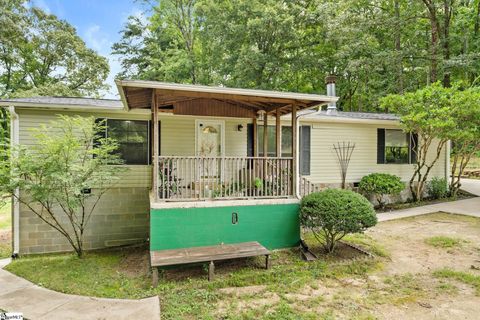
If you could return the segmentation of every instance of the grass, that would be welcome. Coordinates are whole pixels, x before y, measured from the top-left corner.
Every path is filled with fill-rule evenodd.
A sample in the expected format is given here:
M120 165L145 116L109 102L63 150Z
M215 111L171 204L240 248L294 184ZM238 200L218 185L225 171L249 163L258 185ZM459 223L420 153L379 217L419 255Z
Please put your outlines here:
M11 213L10 198L6 198L4 203L0 202L0 230L2 230L10 228L11 224Z
M4 201L0 201L0 232L5 232L11 228L11 213L10 198L5 198ZM0 240L0 259L9 257L11 254L11 244Z
M461 247L464 242L465 244L466 240L444 236L434 236L424 239L425 243L434 247L439 248L448 248Z
M249 319L253 315L261 319L321 319L318 315L301 312L285 301L284 295L302 291L307 286L320 281L337 280L347 277L362 277L382 267L381 261L374 259L366 259L341 261L334 257L326 257L310 263L301 260L298 249L294 249L275 251L271 257L273 267L269 270L265 270L261 267L265 261L261 258L253 258L239 261L232 265L218 265L216 269L216 278L211 283L207 281L205 272L198 274L202 270L199 266L161 271L161 278L158 288L150 287L150 278L146 271L146 262L137 272L129 272L125 261L129 255L137 253L130 251L143 249L89 252L82 260L71 254L59 254L23 257L6 266L8 270L42 286L63 292L91 296L122 298L139 298L158 295L161 301L163 319L199 318L208 319L217 318L217 303L226 302L228 319ZM262 284L268 293L281 297L280 301L269 307L269 312L262 312L263 305L248 311L249 307L237 313L231 310L238 302L246 299L223 294L220 289L230 287L244 287ZM253 294L249 297L255 302L258 298L258 294Z
M442 269L434 272L433 275L438 278L451 279L459 281L466 284L470 285L475 288L476 292L476 295L480 296L480 275L476 275L471 273L461 271L457 271L450 269Z

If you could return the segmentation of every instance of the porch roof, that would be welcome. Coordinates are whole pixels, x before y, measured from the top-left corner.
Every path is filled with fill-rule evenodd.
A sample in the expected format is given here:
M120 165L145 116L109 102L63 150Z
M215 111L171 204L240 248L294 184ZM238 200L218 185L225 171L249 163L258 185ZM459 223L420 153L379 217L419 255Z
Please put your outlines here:
M154 100L160 111L178 113L190 112L196 108L206 109L208 105L212 108L210 116L217 111L223 109L222 113L235 110L231 116L248 117L255 117L260 110L270 114L277 113L282 115L290 113L292 105L296 105L298 110L307 109L337 101L337 97L313 94L247 89L181 84L136 80L117 80L116 83L122 99L127 109L143 108L150 109ZM207 100L210 103L201 103ZM217 104L212 106L212 102Z

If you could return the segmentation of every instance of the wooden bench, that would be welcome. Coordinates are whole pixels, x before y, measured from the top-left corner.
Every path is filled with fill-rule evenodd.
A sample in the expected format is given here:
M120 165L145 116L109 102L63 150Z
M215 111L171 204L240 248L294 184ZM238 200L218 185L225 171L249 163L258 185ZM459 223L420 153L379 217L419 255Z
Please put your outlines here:
M248 242L232 244L224 244L218 245L177 249L154 251L150 251L150 262L151 260L153 283L155 287L158 283L158 267L174 265L189 264L203 262L210 262L208 277L209 281L213 279L214 273L214 263L215 261L258 256L265 256L265 268L269 269L269 259L270 251L256 241L254 242Z

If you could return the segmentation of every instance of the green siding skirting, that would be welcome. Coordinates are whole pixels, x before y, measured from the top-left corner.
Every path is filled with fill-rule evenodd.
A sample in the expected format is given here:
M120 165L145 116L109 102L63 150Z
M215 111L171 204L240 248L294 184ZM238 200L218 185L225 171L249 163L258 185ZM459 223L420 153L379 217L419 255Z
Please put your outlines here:
M292 247L298 245L300 240L299 209L299 204L280 204L276 205L234 206L195 208L151 209L150 238L150 250L160 250L204 246L215 245L223 243L227 244L251 241L257 241L269 249L274 249ZM232 212L238 213L238 224L232 224Z

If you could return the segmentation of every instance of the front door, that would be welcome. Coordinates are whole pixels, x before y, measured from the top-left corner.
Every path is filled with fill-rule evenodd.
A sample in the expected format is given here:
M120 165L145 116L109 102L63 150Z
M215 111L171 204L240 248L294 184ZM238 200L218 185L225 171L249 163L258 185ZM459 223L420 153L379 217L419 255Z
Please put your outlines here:
M196 120L197 130L196 155L204 159L200 164L198 170L200 177L204 178L221 179L221 162L220 158L224 155L224 121L212 121L210 120L206 121Z

